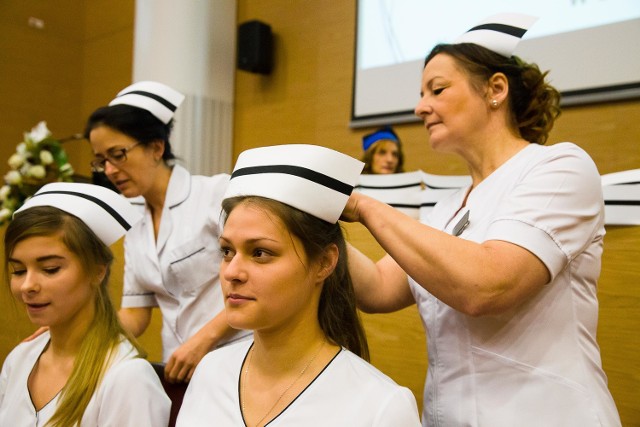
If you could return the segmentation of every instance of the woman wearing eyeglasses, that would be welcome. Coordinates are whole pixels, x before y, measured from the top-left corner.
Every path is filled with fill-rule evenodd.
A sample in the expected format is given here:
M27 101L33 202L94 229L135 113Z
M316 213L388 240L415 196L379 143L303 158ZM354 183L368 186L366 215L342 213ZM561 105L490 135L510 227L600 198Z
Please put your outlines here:
M220 251L217 236L222 197L227 187L229 177L225 173L208 177L191 175L186 169L176 164L169 140L175 111L185 96L162 83L146 81L136 83L122 90L109 105L98 109L88 119L85 136L90 142L95 157L91 164L95 172L103 172L120 193L129 198L138 198L145 217L127 234L125 241L125 271L123 297L119 317L124 327L136 337L142 334L149 325L153 307L158 306L163 316L162 339L166 379L171 382L189 381L195 367L205 354L219 346L247 335L229 327L222 311L224 307L219 281Z

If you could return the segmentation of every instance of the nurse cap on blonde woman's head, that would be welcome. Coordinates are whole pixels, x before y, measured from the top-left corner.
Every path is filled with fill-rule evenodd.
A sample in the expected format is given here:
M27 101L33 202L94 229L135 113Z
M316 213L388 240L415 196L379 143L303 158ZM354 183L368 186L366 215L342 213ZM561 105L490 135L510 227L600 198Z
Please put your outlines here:
M52 206L77 217L87 225L105 245L109 246L120 238L141 218L141 214L122 196L111 190L94 184L56 182L47 184L40 189L13 214L18 215L24 211L37 206Z
M224 199L239 196L260 196L278 201L308 213L329 223L337 223L342 212L363 168L364 164L358 160L329 148L313 145L297 144L264 147L247 150L241 153L237 161Z

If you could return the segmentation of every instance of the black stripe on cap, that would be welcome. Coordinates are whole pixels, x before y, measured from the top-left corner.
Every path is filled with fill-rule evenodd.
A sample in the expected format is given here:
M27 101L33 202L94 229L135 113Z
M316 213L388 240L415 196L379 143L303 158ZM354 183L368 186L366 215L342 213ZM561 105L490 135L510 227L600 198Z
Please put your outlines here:
M488 24L484 24L471 28L468 32L479 30L488 30L506 34L519 38L523 38L521 37L528 31L525 29L504 24L493 23Z
M420 187L422 183L418 182L417 183L413 183L398 185L381 186L367 185L358 184L355 188L362 189L378 189L383 190L400 189L416 187Z
M70 191L61 191L47 191L38 193L33 196L35 197L47 194L61 194L74 196L86 199L96 204L112 216L124 229L128 231L132 226L116 211L111 207L101 200L95 197L82 193Z
M131 94L135 94L148 97L153 99L160 103L166 107L174 113L178 107L176 106L164 98L151 92L136 90L134 91L127 92L117 97L122 97Z
M463 188L465 186L455 186L451 185L449 186L438 186L432 185L425 183L425 185L427 189L438 190L447 190Z
M606 200L605 199L604 204L608 206L640 206L640 201L636 200Z
M328 188L346 195L350 195L353 189L353 187L333 178L323 174L300 166L284 165L269 165L267 166L258 166L242 168L235 171L231 174L231 179L241 176L250 175L270 173L276 173L292 175L311 181Z
M391 206L395 208L414 209L419 209L420 207L420 205L411 204L395 203L387 203Z

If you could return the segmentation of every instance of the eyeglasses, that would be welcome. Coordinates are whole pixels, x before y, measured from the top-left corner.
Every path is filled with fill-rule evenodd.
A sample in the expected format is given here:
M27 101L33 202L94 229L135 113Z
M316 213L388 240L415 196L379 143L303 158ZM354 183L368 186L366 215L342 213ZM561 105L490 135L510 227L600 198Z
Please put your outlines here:
M93 171L95 172L102 173L105 171L106 162L109 161L112 165L117 167L121 165L127 161L127 153L131 150L142 143L138 142L128 147L113 150L109 152L103 157L97 157L90 163Z

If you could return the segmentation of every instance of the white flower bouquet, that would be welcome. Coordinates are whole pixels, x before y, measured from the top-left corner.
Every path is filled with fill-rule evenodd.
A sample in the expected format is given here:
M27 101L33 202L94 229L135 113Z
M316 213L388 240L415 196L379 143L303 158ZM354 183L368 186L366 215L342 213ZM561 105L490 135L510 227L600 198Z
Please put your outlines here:
M41 187L46 183L62 181L71 182L74 171L72 167L68 162L67 156L60 141L52 137L51 133L47 127L46 122L42 121L29 132L24 134L24 140L17 145L15 153L9 158L8 163L11 169L4 175L4 184L0 189L0 226L11 219L14 212Z

